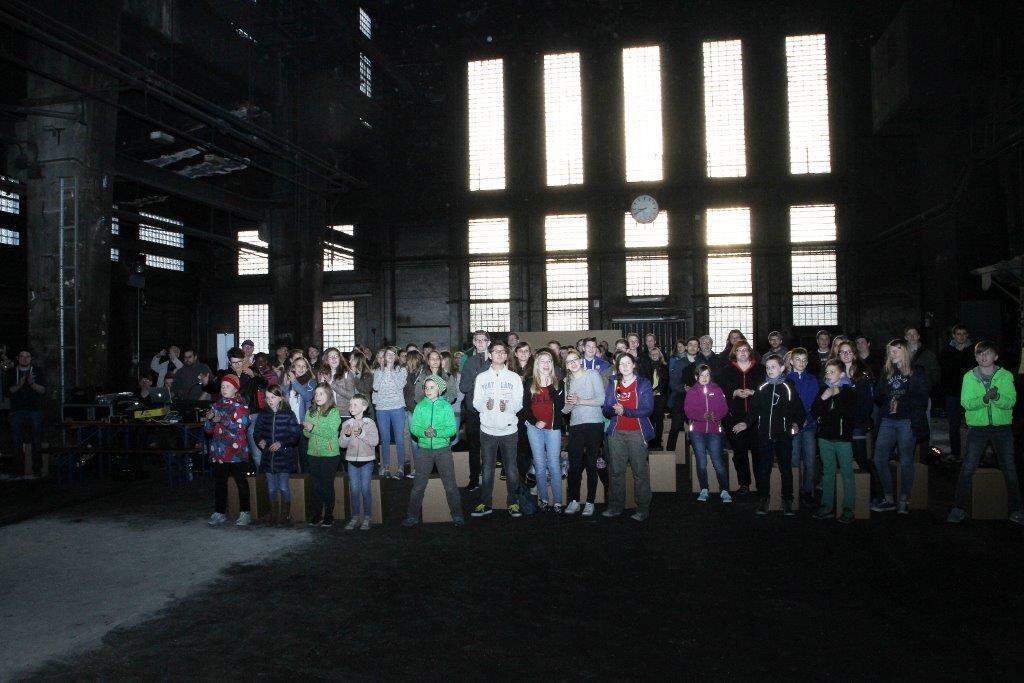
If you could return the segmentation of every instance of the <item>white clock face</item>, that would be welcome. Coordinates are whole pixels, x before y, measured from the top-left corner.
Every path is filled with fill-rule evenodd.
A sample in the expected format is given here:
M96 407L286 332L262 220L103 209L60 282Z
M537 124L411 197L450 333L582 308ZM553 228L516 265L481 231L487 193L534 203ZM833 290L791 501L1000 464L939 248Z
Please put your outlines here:
M640 195L633 200L630 208L630 212L635 221L642 223L650 223L655 220L659 212L659 207L657 202L651 195Z

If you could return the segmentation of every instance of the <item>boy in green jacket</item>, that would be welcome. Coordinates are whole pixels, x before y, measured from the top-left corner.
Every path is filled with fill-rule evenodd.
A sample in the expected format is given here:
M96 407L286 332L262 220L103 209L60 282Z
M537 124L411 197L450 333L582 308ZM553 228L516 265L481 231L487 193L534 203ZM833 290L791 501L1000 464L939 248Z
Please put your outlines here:
M995 365L998 355L995 345L984 340L975 344L975 357L979 365L962 377L961 404L965 411L968 428L965 456L957 485L954 506L946 520L952 524L965 520L964 501L971 488L972 479L987 444L991 440L1004 475L1011 522L1024 525L1024 513L1021 509L1021 501L1015 464L1011 426L1013 408L1016 402L1014 379L1010 372Z
M419 452L414 454L415 477L406 518L402 522L403 526L410 527L419 523L423 497L430 475L436 465L444 487L453 523L457 526L462 526L464 522L459 491L456 482L450 442L457 430L453 407L442 397L447 387L446 381L436 375L430 375L423 383L424 397L415 407L410 422L410 433L418 440Z

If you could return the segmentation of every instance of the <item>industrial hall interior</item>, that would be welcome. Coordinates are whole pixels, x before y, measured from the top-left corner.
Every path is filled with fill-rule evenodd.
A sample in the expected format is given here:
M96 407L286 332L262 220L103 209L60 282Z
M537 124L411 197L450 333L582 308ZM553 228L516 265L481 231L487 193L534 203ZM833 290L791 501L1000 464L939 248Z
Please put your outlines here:
M1024 12L1011 0L0 0L0 680L645 680L1016 680L1023 666L1024 546Z

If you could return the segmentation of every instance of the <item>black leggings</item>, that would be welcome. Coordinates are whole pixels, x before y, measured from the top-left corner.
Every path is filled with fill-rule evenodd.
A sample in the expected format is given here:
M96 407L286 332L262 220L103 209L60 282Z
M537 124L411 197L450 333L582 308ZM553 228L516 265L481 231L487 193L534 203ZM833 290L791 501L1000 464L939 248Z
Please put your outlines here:
M228 463L214 462L213 467L215 490L215 512L223 514L227 512L228 478L232 478L237 486L239 494L239 512L250 512L250 494L247 480L248 462Z
M586 469L588 486L587 502L593 503L595 499L598 477L598 471L596 465L600 453L603 440L603 423L586 423L569 426L568 451L569 466L567 488L567 501L579 501L583 470Z
M747 429L737 434L732 432L732 426L740 421L728 419L725 423L727 437L733 452L733 462L736 470L738 485L750 487L751 481L751 459L755 468L757 463L756 428L749 425Z
M312 513L314 519L321 517L321 509L323 518L332 519L335 504L334 481L338 468L340 456L325 457L311 456L309 461L312 489Z

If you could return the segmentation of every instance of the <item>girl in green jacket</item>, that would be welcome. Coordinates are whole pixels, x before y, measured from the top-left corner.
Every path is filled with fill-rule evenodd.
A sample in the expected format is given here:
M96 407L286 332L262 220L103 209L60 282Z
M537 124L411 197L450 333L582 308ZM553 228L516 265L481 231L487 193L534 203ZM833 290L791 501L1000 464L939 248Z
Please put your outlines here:
M313 404L308 411L303 422L303 433L308 440L309 469L311 474L313 511L310 526L333 527L333 514L335 502L334 489L334 478L340 462L339 433L341 422L340 414L334 403L333 391L328 383L320 383L314 391Z

